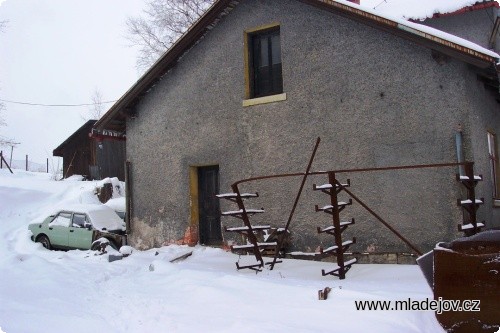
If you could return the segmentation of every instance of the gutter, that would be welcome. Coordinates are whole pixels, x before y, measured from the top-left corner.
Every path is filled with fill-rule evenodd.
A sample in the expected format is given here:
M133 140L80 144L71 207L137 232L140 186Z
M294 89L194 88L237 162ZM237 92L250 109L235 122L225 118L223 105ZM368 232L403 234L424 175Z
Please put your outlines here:
M500 61L500 57L496 57L496 58L491 55L487 55L483 53L461 45L441 38L423 31L418 30L403 24L398 23L397 26L398 29L408 32L421 37L448 47L455 49L459 51L473 56L484 60L491 63L497 63Z

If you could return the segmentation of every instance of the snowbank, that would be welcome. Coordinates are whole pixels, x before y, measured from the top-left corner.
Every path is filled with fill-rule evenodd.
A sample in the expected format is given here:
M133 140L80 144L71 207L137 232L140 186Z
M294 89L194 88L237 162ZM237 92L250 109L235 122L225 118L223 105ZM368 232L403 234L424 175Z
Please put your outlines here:
M141 252L126 247L128 257L109 263L107 258L92 251L48 251L39 244L30 241L27 226L33 218L63 202L79 203L83 193L94 190L93 182L52 182L47 175L15 171L14 175L0 171L0 328L6 333L39 332L160 332L379 332L390 333L443 332L432 312L400 311L356 311L354 302L358 300L422 300L433 296L417 266L389 265L354 265L345 281L321 276L321 269L327 269L334 264L308 261L285 260L272 271L266 270L258 274L249 270L236 271L235 262L243 263L254 257L240 257L215 248L172 246ZM332 289L327 300L318 301L317 291L328 286ZM194 251L192 256L183 261L170 264L170 260L189 251Z

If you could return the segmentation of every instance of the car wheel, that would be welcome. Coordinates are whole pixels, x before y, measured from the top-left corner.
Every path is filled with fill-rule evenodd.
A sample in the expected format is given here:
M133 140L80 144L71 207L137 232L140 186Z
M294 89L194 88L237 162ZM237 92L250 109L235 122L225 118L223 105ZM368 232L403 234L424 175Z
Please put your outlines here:
M50 241L48 237L44 235L42 235L37 238L37 242L41 243L43 246L45 248L49 250L53 249L52 248Z

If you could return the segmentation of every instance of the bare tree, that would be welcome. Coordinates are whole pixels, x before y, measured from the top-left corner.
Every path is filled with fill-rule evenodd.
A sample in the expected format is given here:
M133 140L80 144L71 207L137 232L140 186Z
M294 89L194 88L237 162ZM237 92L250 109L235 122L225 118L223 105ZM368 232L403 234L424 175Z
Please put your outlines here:
M4 136L5 135L0 134L0 147L5 146L14 146L18 144L20 143L13 142L15 141L11 139ZM0 104L0 128L6 126L6 123L2 116L1 112L4 107L3 104Z
M100 119L103 114L105 111L105 107L103 99L103 96L101 92L98 88L96 88L93 93L91 97L91 100L93 105L90 111L90 112L92 119L96 119L96 120Z
M140 47L137 62L138 69L144 70L151 66L210 6L215 0L146 0L146 8L143 12L143 16L137 17L129 17L127 20L127 39Z
M19 143L15 143L13 140L6 137L0 134L0 146L11 146L12 148ZM7 125L4 118L2 114L3 112L6 108L4 104L0 100L0 130L2 126L3 128ZM4 31L7 26L8 21L4 20L5 21L0 21L0 33L6 32Z
M3 110L5 110L5 106L1 101L0 104L0 129L6 126L6 123L3 117ZM0 134L0 146L8 145L13 141Z
M8 22L7 20L2 20L4 21L0 21L0 32L4 32Z
M1 101L0 103L0 127L4 126L6 125L5 121L2 116L2 112L5 108L4 104Z
M92 120L96 120L100 119L103 114L104 114L106 110L105 103L103 99L103 95L99 88L95 88L91 96L91 103L92 105L90 106L86 115L81 115L81 118L85 121Z

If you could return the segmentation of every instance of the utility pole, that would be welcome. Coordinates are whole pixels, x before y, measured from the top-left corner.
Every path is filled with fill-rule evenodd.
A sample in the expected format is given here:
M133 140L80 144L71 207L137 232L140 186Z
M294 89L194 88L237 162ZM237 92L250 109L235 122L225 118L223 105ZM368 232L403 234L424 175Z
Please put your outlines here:
M21 143L17 142L10 141L5 144L9 145L11 147L10 162L11 163L9 163L12 168L12 161L13 151L14 147L20 144Z

